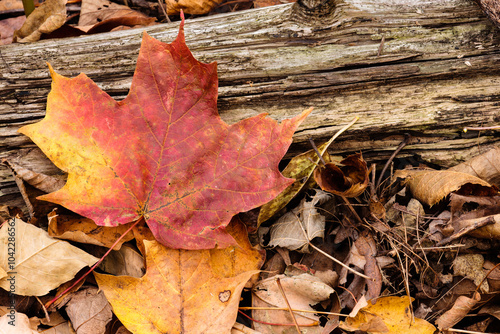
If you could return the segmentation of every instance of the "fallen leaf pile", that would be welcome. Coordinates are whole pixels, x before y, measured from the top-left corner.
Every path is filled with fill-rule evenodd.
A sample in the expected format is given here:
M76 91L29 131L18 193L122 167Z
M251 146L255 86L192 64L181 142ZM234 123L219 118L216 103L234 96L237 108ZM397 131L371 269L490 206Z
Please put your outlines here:
M0 256L0 333L75 333L80 334L219 333L375 333L494 332L500 325L498 298L500 290L500 218L499 173L500 148L496 148L450 169L408 168L384 174L365 160L361 152L345 157L330 156L328 149L343 130L318 146L287 161L282 161L295 131L311 110L279 123L261 114L228 126L217 113L217 65L198 63L185 44L182 21L177 39L169 45L144 34L129 95L118 103L84 74L69 79L49 68L53 80L44 120L21 128L64 173L49 177L9 161L3 161L11 170L27 205L23 208L0 206L0 241L4 246ZM95 3L81 19L91 27L118 19ZM112 5L109 10L139 19L125 8Z

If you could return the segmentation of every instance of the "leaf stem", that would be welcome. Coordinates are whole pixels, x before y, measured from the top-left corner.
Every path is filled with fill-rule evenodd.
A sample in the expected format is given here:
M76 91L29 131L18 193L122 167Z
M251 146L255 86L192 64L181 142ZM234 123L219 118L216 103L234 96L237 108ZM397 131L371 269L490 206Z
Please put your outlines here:
M144 220L143 219L142 217L136 221L132 226L130 226L128 230L121 235L113 244L103 256L92 266L88 272L87 272L69 287L61 293L44 305L47 309L62 296L72 289L74 287L81 281L85 278L92 272L93 272L96 267L100 265L100 264L113 249L124 237L126 235L140 222Z

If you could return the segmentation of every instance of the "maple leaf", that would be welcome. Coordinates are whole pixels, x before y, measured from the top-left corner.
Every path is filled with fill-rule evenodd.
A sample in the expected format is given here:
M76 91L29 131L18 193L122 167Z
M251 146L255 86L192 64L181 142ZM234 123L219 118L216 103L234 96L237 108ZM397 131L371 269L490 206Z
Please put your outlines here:
M258 274L264 259L264 254L250 244L245 226L236 216L228 227L228 232L233 235L239 245L222 249L198 250L176 250L167 248L155 241L143 240L147 267L146 274L140 278L125 276L116 276L94 273L97 283L112 306L115 314L126 327L135 334L170 333L196 334L203 333L229 333L236 320L241 293L246 283L253 275Z
M202 64L194 58L185 43L182 21L178 37L170 44L160 42L144 34L130 91L124 101L116 102L83 73L72 79L59 75L49 66L52 78L52 89L48 97L46 116L41 122L23 127L19 131L29 136L57 166L68 173L68 180L64 188L39 198L57 203L93 220L99 225L114 226L143 218L159 242L171 248L195 249L222 248L234 244L233 238L225 232L225 228L234 214L252 209L269 201L294 181L280 175L278 164L290 144L295 129L310 112L309 110L280 124L262 114L228 126L219 116L216 107L218 85L216 63Z

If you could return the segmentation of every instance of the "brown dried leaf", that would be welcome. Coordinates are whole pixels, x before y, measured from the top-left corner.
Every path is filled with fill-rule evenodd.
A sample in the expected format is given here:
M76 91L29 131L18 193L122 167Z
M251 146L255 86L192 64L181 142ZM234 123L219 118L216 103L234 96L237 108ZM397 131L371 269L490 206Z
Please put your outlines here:
M117 276L129 276L139 278L143 276L146 270L145 271L144 257L132 247L127 244L121 247L119 251L113 251L108 254L103 261L99 266L99 270L100 269L107 273Z
M445 330L452 327L465 317L474 306L481 300L481 296L478 292L474 292L473 297L471 298L464 296L459 296L455 302L452 308L440 316L435 322L440 330Z
M260 8L264 7L271 6L279 5L287 3L292 3L296 1L297 0L254 0L253 3L254 4L254 8Z
M171 15L172 14L178 14L182 9L185 13L192 14L205 14L209 12L219 4L222 3L222 0L165 0L167 8L167 14Z
M469 174L477 177L489 183L500 187L500 146L490 150L467 161L455 166L448 169L448 170L457 172L461 172ZM496 0L491 2L497 2Z
M53 192L58 190L64 186L67 181L62 178L60 178L32 171L17 164L6 160L1 161L10 168L13 173L27 183L36 188L47 193Z
M105 21L109 19L133 15L139 17L143 17L147 18L146 15L139 12L133 10L127 6L122 5L106 0L82 0L81 7L81 11L78 26L93 26L101 22Z
M473 194L477 196L491 196L496 194L498 190L497 186L492 186L488 183L477 177L465 173L453 171L421 170L399 170L395 172L394 177L406 178L405 182L408 186L411 192L416 199L431 206L436 204L451 193L456 192L468 195Z
M21 28L14 32L13 42L25 43L38 41L43 33L47 34L61 27L66 22L66 6L67 0L48 0L43 3L31 13Z
M7 230L9 226L15 228L15 239L16 261L14 266L8 263L8 252L0 252L0 265L10 276L15 276L16 294L27 296L43 296L63 283L73 278L76 273L84 267L93 265L98 259L71 245L67 242L52 238L43 230L32 225L25 223L19 219L14 219L14 226L6 222L0 230L0 244L7 245L9 237ZM8 278L0 279L0 286L9 292L10 284Z
M75 329L77 334L104 334L106 330L106 325L112 318L113 313L110 305L106 299L103 292L98 290L96 287L89 287L89 288L81 290L73 294L66 307L66 311Z
M296 276L290 277L283 275L278 275L259 282L256 285L253 290L252 306L257 307L271 307L286 308L287 305L275 279L279 278L287 299L292 309L297 310L305 310L314 311L311 306L328 299L334 291L330 286L324 283L318 278L307 273ZM289 311L277 310L253 310L252 317L257 320L273 323L289 324L294 323ZM319 322L319 317L312 313L298 312L294 312L298 325L312 325ZM272 326L254 322L255 330L265 333L281 333L288 327L280 326ZM321 333L322 328L318 326L314 327L309 327L307 332L312 334Z
M363 159L361 154L356 154L349 156L339 163L343 166L339 167L333 163L328 163L323 166L319 166L314 172L314 178L323 191L327 191L340 196L349 197L355 197L363 193L368 185L369 178L367 164Z
M476 218L468 219L460 219L454 220L452 224L454 231L462 231L466 229L471 229L466 233L469 235L477 238L488 239L493 239L500 240L500 214ZM489 220L494 223L478 228L474 226L479 224L485 221L485 220Z
M59 215L54 211L48 214L49 221L48 232L50 236L55 238L69 240L82 243L92 244L109 248L119 237L125 233L132 223L112 227L98 226L90 219L75 215ZM123 243L132 240L135 236L131 233L129 233L123 237L123 239L112 249L119 250Z
M309 252L309 242L317 237L324 238L325 217L316 210L316 205L324 203L330 199L331 195L325 192L318 190L310 201L302 200L299 206L282 216L271 226L269 247L283 247L292 250L296 250L307 253Z
M15 312L15 314L6 314L0 317L0 334L38 334L37 327L33 327L25 313L21 313ZM8 323L14 320L15 327Z

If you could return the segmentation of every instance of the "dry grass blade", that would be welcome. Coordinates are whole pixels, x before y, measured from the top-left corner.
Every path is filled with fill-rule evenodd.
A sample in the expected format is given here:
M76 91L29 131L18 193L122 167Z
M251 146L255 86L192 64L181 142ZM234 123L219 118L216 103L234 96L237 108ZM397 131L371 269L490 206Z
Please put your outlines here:
M298 334L302 334L299 326L297 322L293 311L287 298L282 286L279 278L276 278L276 282L283 297L287 305L289 311L294 323L297 330Z

